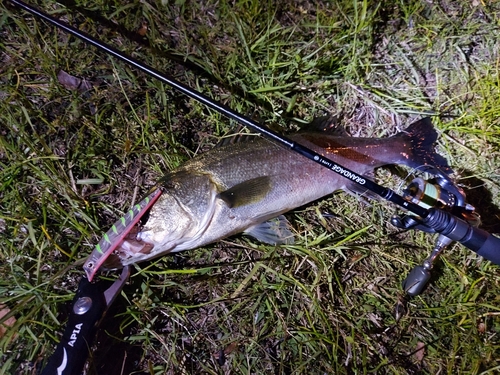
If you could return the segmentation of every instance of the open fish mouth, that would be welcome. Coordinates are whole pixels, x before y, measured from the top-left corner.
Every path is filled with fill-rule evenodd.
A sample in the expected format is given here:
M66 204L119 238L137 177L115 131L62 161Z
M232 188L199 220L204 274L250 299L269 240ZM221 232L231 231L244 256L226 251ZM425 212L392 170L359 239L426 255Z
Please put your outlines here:
M137 204L122 217L105 233L100 241L96 246L86 261L83 267L90 282L101 267L108 259L113 254L123 248L129 251L135 249L136 252L140 245L142 247L138 250L143 250L149 246L154 246L137 239L137 234L139 231L140 220L147 214L162 193L162 189L157 189Z
M202 206L202 210L193 211L193 205L185 204L175 195L178 191L166 189L161 199L150 212L145 212L143 226L134 228L120 245L109 256L104 264L104 268L110 269L119 268L129 264L151 259L163 254L191 249L194 245L205 233L210 226L212 219L217 208L217 190L211 185L203 197L203 203L194 207ZM172 210L167 215L164 210L165 206ZM166 215L176 220L163 220Z
M120 267L120 263L117 263L114 267L112 259L119 258L126 258L134 256L138 254L148 254L154 248L154 244L148 242L140 238L141 230L147 222L147 213L149 212L145 212L143 217L146 217L146 219L139 225L134 226L130 232L126 236L123 240L116 248L108 257L103 264L108 268L116 268Z

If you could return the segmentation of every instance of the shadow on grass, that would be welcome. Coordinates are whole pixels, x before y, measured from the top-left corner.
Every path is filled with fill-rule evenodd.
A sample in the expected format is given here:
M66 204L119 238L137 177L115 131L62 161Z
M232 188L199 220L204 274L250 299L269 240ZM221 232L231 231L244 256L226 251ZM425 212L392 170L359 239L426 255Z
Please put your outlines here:
M111 306L102 320L99 326L94 343L94 351L89 362L88 375L106 374L110 375L131 374L144 375L148 373L140 371L140 365L143 354L143 349L141 343L134 344L125 339L134 333L138 325L136 321L122 329L123 318L119 318L127 311L128 301L121 296L119 296ZM124 287L124 292L130 296L138 286L139 281Z
M475 173L472 171L466 170L462 172L464 179L464 186L463 187L466 194L467 202L474 206L477 212L481 217L481 222L480 227L491 233L500 233L500 208L494 205L491 191L483 181L473 176Z

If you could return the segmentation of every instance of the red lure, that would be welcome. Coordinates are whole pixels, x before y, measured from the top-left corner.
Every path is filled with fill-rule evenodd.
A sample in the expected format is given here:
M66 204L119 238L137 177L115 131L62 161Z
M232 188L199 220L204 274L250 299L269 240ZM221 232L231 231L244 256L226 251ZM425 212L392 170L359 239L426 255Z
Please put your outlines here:
M162 193L161 189L157 189L143 200L137 204L115 223L104 235L100 241L95 247L93 251L85 262L83 267L90 282L105 261L122 242L142 217L156 201Z

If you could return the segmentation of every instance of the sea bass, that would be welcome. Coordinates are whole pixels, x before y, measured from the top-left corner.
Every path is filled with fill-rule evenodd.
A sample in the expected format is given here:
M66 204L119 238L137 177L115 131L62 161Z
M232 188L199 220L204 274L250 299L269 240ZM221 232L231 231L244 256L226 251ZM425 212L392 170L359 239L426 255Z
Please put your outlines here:
M291 243L293 238L283 213L318 199L340 189L351 190L355 187L353 182L285 148L263 138L257 136L250 140L213 149L192 159L168 174L158 182L162 193L150 210L146 223L129 234L116 248L104 263L104 268L112 269L158 257L170 253L196 248L242 232L269 244ZM404 131L388 138L357 138L348 136L343 130L328 131L329 123L323 121L320 131L297 133L289 138L362 175L370 176L377 167L390 164L399 164L414 168L430 165L448 169L445 159L432 150L438 135L428 117L412 124Z

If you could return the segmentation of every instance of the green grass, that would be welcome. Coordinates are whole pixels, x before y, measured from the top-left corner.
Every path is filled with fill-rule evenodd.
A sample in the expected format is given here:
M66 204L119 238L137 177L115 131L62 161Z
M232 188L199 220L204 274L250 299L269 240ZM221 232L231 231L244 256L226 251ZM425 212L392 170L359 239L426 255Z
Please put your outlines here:
M409 300L399 286L413 266L421 263L433 246L433 236L419 232L400 232L388 222L395 209L382 202L365 203L341 192L287 214L296 232L296 245L273 248L238 236L207 247L139 265L101 327L87 374L322 374L326 373L351 374L494 374L500 369L500 276L498 268L457 244L446 251L437 265L430 285L422 295ZM448 159L488 231L500 234L500 79L500 5L488 1L309 2L237 1L108 2L92 1L46 2L40 7L237 110L281 131L296 131L301 124L326 112L337 114L353 136L391 136L417 119L430 114L440 134L437 150ZM235 124L164 85L4 3L0 7L0 303L17 320L0 339L0 374L31 374L53 350L67 319L69 306L82 272L81 264L105 230L165 173L197 154L211 149ZM56 80L59 69L96 83L88 96L64 88ZM395 188L405 183L402 169L379 170L377 181ZM415 353L424 344L423 356Z

